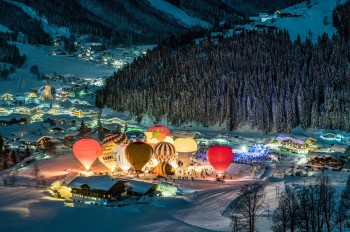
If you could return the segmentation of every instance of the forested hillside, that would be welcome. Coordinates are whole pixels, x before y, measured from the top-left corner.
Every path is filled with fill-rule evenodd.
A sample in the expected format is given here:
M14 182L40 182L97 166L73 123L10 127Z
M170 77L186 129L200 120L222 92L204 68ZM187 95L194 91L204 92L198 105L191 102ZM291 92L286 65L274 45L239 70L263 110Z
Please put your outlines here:
M81 0L15 0L21 2L33 8L40 16L44 16L51 25L62 26L69 28L71 32L79 34L85 34L90 35L91 40L97 41L102 39L113 44L118 44L123 43L128 44L132 43L136 44L143 43L157 43L161 41L165 38L171 35L182 33L188 30L178 22L171 20L165 15L150 6L143 0L138 1L124 0L108 0L104 1L90 0L85 1Z
M333 23L334 25L338 30L340 34L346 37L349 37L350 35L350 1L348 1L336 7L334 11L333 12Z
M200 122L205 126L217 124L225 125L232 130L243 124L249 124L265 132L272 131L289 131L299 125L303 127L339 129L350 130L350 82L348 78L350 74L349 60L350 56L350 45L343 37L335 36L330 40L325 34L315 46L308 40L304 43L299 40L292 43L287 32L279 32L266 33L247 32L235 37L222 40L218 43L204 42L199 45L191 43L172 50L172 44L177 41L173 39L164 43L144 57L137 60L108 79L105 87L98 92L96 105L100 107L104 105L119 111L128 110L140 120L143 114L148 114L154 117L156 121L165 116L175 125L193 121ZM177 40L184 42L183 37Z
M25 40L30 43L37 44L50 44L51 40L50 36L46 33L44 31L42 27L41 22L37 20L32 18L25 13L21 9L14 5L4 1L0 1L0 24L7 26L13 32L18 35L18 32L22 32L25 36Z

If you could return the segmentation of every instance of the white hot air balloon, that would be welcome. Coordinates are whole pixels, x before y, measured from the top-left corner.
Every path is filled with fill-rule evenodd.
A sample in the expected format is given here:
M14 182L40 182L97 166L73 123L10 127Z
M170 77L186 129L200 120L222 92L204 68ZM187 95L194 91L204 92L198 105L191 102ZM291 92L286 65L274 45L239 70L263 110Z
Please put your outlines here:
M125 152L126 146L118 145L114 150L114 154L116 161L117 165L124 171L126 171L130 169L131 168L131 164L128 161L125 156Z

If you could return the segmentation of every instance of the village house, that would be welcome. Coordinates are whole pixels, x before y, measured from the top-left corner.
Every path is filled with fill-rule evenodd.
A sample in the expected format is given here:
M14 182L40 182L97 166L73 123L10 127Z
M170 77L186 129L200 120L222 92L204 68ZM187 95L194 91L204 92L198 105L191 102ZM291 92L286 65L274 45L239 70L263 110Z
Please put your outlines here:
M41 149L45 148L48 144L48 143L52 137L48 136L45 136L37 134L25 134L20 140L21 143L28 146L29 148L36 149L38 148Z
M304 136L291 135L287 134L281 134L278 136L273 140L269 143L267 145L270 149L285 152L297 153L302 154L306 154L311 151L317 151L316 140L312 138Z
M12 113L14 114L12 114L5 116L1 116L0 119L0 126L6 126L14 124L26 124L28 122L29 118L27 115Z
M71 189L72 196L72 200L76 202L92 204L97 204L104 205L111 201L117 200L121 195L121 194L125 192L125 183L128 181L117 179L112 179L108 176L94 176L84 177L80 176L73 179L68 185Z
M128 181L126 184L127 195L132 196L140 196L152 194L157 190L158 184L151 183L139 181L129 180Z

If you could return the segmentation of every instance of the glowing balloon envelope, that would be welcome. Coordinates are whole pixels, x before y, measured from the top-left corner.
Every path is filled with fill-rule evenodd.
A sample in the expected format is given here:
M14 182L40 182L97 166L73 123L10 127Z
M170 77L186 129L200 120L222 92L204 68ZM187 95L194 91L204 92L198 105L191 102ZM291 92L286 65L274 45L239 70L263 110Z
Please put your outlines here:
M156 144L153 149L154 156L157 160L159 162L167 162L175 157L175 149L174 145L171 144L166 142L160 142Z
M93 139L81 139L76 142L73 146L73 152L76 158L83 164L87 171L88 170L89 170L94 161L95 161L100 154L102 150L100 145L99 142Z
M127 139L128 139L126 135L122 133L119 133L115 134L108 134L103 140L103 144L109 143L112 142L118 145L119 144L123 144L127 143Z
M126 146L118 145L114 151L115 153L116 162L119 167L124 171L126 171L130 169L131 168L131 164L129 162L126 158L125 154Z
M234 158L232 150L229 147L225 146L212 146L207 152L207 158L209 163L210 163L217 173L221 174L225 172L225 171L232 162L233 158Z
M159 163L156 167L152 169L152 173L154 174L163 175L173 175L175 174L175 170L170 164L165 162L160 162L162 163Z
M106 166L109 170L114 171L117 165L116 160L114 155L114 151L118 145L112 142L108 142L110 143L103 144L102 147L103 150L100 156L98 157L101 163Z
M168 127L161 125L155 125L153 126L147 129L149 130L146 131L150 132L154 132L163 133L165 134L164 138L166 136L170 136L170 129ZM159 134L155 135L158 136L158 135Z
M133 167L136 171L140 171L151 158L153 150L151 146L149 144L142 142L133 142L135 143L130 143L126 148L125 152L125 156L128 161Z
M174 143L175 149L178 154L186 154L190 156L190 155L194 154L197 150L197 144L195 140L191 138L179 138L174 141Z

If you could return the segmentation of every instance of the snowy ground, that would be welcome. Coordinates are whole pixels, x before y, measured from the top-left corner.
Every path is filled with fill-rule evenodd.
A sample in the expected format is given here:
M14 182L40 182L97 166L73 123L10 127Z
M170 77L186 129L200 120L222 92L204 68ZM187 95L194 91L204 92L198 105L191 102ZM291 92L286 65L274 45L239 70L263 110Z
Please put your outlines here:
M332 14L333 10L336 5L337 0L312 0L311 8L308 8L305 2L289 7L285 9L281 10L281 13L291 13L297 15L301 15L301 17L294 17L278 18L274 24L276 27L283 29L287 29L293 42L297 37L299 33L303 42L306 38L311 36L311 40L315 42L317 41L317 37L322 35L324 33L328 34L330 38L336 31L336 28L333 27ZM311 34L308 32L311 31Z
M163 0L148 0L149 3L154 7L159 10L164 12L169 15L173 17L186 26L189 27L197 26L201 26L205 28L210 28L211 26L209 23L202 20L198 18L194 18L190 16L184 11L182 9L178 8L171 4Z

